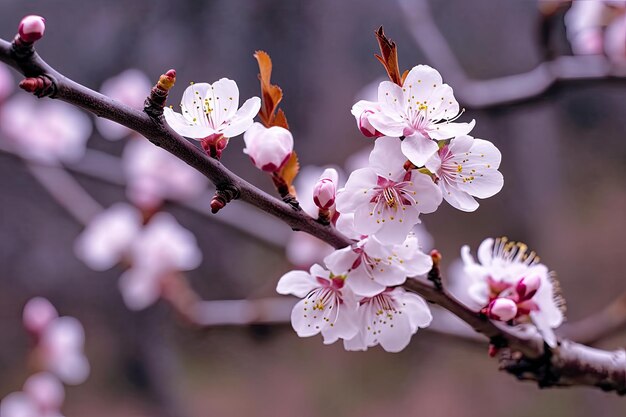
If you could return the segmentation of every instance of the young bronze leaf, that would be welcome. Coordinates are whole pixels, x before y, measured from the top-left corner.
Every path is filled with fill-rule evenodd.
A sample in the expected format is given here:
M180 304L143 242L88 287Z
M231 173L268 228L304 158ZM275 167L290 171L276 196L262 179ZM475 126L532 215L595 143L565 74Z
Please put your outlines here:
M270 56L265 51L256 51L254 55L259 65L259 78L261 83L262 101L262 106L259 115L262 123L267 127L273 126L276 108L282 99L282 90L276 85L272 85L271 82L272 64Z
M378 60L382 63L385 68L390 80L398 85L402 86L402 78L400 74L396 44L390 39L386 37L382 26L375 32L381 53L381 55L375 55Z
M296 195L295 188L293 187L293 183L299 171L300 167L297 155L294 150L289 160L281 170L279 174L288 186L290 194Z
M275 116L273 122L272 120L272 125L282 127L288 130L289 130L289 126L285 115L283 110L282 109L278 109Z

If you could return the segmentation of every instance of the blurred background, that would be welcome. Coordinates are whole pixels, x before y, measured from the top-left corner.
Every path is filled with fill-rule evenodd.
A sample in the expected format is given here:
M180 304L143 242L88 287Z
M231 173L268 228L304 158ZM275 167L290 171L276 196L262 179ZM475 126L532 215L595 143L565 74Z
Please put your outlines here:
M35 167L50 162L16 150L11 127L17 116L0 118L0 133L7 144L0 155L0 397L19 389L30 373L29 351L32 343L22 325L22 308L34 296L48 297L61 314L77 317L86 329L85 353L91 364L91 375L84 384L68 388L63 413L67 416L290 416L461 415L470 417L488 415L617 416L626 414L625 399L593 389L542 390L497 371L497 361L487 358L487 345L420 330L408 348L396 355L375 348L363 353L345 352L340 344L324 346L319 337L299 339L288 324L194 327L162 300L138 312L128 309L118 287L122 266L94 272L75 256L74 246L85 225L58 203L68 197L70 206L84 200L76 186L88 191L86 218L97 208L128 200L120 161L129 137L110 142L106 128L96 128L92 118L54 127L58 135L71 135L79 124L89 152L55 159L68 168L70 185L67 192L55 174ZM241 101L259 93L254 50L267 50L274 62L273 81L284 89L284 106L302 166L346 165L348 158L372 145L357 129L349 108L386 74L373 55L378 50L373 32L380 24L398 45L401 69L424 63L435 66L457 92L455 69L432 63L415 39L410 9L424 2L359 0L330 1L230 0L40 1L0 0L0 37L11 40L22 17L32 13L45 16L48 30L36 49L57 71L98 91L108 79L132 68L147 74L148 89L166 69L176 68L178 82L168 101L176 107L188 82L212 82L224 76L238 81ZM423 218L446 267L456 259L463 243L475 249L485 237L504 235L527 243L559 277L572 322L601 309L624 291L626 216L626 81L617 77L557 84L525 101L475 108L456 97L466 109L464 120L476 119L475 136L493 141L503 154L504 189L473 213L459 212L444 203L435 214ZM205 301L273 297L277 278L294 267L284 252L290 238L289 227L265 217L256 217L239 202L232 203L216 216L207 215L211 193L202 191L183 204L170 200L159 206L193 234L204 257L200 266L186 273L190 285ZM573 53L566 37L562 10L554 15L547 31L535 0L447 0L429 2L434 20L469 79L480 80L526 73L551 56ZM272 193L271 181L242 154L243 139L233 138L221 161L247 180ZM624 332L599 344L607 349L626 345ZM0 109L5 110L21 92L0 94ZM602 59L619 67L619 56ZM13 85L21 78L12 71ZM56 198L48 190L62 190ZM48 117L39 112L34 121Z

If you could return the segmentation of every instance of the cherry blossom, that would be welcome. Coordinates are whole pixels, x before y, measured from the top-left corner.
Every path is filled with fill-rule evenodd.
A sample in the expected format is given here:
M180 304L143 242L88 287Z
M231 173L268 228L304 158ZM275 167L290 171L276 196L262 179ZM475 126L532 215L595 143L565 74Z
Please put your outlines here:
M352 291L345 286L346 276L337 276L317 264L312 266L309 273L302 271L291 271L281 277L276 289L279 294L291 294L303 299L294 306L291 316L291 323L299 337L308 337L321 333L325 344L332 344L340 338L345 339L351 339L357 334L356 313L357 305Z
M65 391L61 382L53 375L47 372L42 372L31 376L25 383L22 391L12 393L6 396L0 403L0 417L61 417L60 410L65 398Z
M35 297L27 302L23 311L23 324L27 330L36 335L41 334L44 330L54 319L58 318L58 313L57 311L50 301L42 297Z
M136 109L143 109L145 99L149 94L152 87L151 81L142 71L135 69L130 69L104 81L100 89L101 93L126 105ZM102 118L96 118L96 127L98 131L105 139L112 140L119 140L133 133L130 129L112 121Z
M313 199L316 206L321 210L328 210L334 207L338 182L338 171L332 168L327 168L322 174L317 182L313 191Z
M372 297L365 297L360 300L357 312L358 318L359 333L352 339L344 340L344 347L348 350L366 350L370 347L380 344L383 349L389 352L398 352L402 350L409 344L411 336L416 333L419 328L427 327L433 319L429 308L425 301L417 295L407 291L400 287L386 289L382 292Z
M201 139L216 134L220 134L227 138L235 137L243 133L252 126L253 120L260 108L261 102L258 97L249 98L239 109L239 90L235 81L223 78L212 84L204 83L192 83L184 92L181 103L181 113L177 113L169 108L164 108L164 115L168 124L180 135L194 139Z
M565 16L566 33L575 55L582 55L601 54L605 51L609 57L616 60L624 59L622 53L624 49L623 45L626 40L623 29L626 9L626 3L622 0L605 0L585 1L575 0Z
M374 237L367 237L361 240L356 244L336 251L324 259L329 269L335 273L347 273L346 284L358 295L372 297L389 287L403 284L408 277L426 274L432 267L432 258L421 251L415 235L410 234L402 244L392 245L383 245Z
M160 206L164 200L172 200L181 201L188 200L199 195L206 189L207 181L205 177L175 156L143 139L129 140L124 150L122 161L124 171L127 181L126 194L131 201L138 206L145 209L151 209Z
M438 182L445 200L455 208L465 211L475 211L480 204L473 197L484 198L491 197L500 191L503 185L503 176L498 170L502 156L499 151L491 142L465 135L454 138L427 161L425 167L438 176Z
M354 230L362 235L374 235L384 244L401 243L415 224L420 222L419 213L430 213L436 210L442 200L441 192L428 175L424 175L417 170L406 171L403 166L406 159L400 148L400 139L384 137L378 139L370 156L370 166L353 172L350 176L343 190L337 197L337 210L342 214L354 213Z
M425 65L418 65L409 72L401 87L389 81L384 81L379 84L377 102L359 102L353 107L353 111L360 125L365 125L366 132L372 132L366 125L370 124L376 131L391 137L403 137L402 150L405 156L416 166L421 167L438 149L436 141L467 134L473 129L475 122L465 123L454 122L460 115L458 103L454 97L452 89L449 85L444 84L440 74L434 69ZM363 123L364 117L368 124Z
M103 271L111 268L121 261L130 248L134 240L138 235L142 227L142 215L136 208L124 203L118 203L94 217L77 239L74 246L75 255L90 268L97 271Z
M275 126L268 128L257 122L252 125L244 134L244 139L246 146L243 151L248 154L255 166L260 169L269 172L276 172L280 170L289 159L293 151L293 138L290 132L283 127Z
M90 119L80 111L65 103L55 100L38 101L36 97L20 94L13 97L4 103L0 110L0 137L8 141L10 146L22 157L45 163L70 162L80 159L84 154L86 143L91 135L92 127Z
M513 310L510 302L492 304L494 300L505 298L511 300L517 308L512 324L525 326L530 323L534 324L545 340L552 347L556 346L556 339L553 330L561 324L564 318L563 312L564 302L559 293L558 283L550 274L546 266L540 263L533 252L529 253L525 244L508 241L504 238L494 240L490 238L482 242L478 250L478 259L480 263L476 263L467 246L462 248L462 257L465 264L465 274L467 278L467 291L474 301L484 307L483 311L488 315L496 306L495 316L500 316L506 308ZM510 315L510 311L505 316Z

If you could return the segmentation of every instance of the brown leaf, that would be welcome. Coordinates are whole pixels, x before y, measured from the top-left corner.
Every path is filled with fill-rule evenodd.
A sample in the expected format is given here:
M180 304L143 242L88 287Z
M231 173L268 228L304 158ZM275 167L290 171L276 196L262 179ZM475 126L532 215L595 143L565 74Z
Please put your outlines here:
M282 91L277 85L272 85L271 82L272 64L270 56L265 51L256 51L254 55L258 62L260 71L259 75L259 79L261 83L262 99L262 106L259 115L261 121L266 127L270 127L274 125L275 112L283 96ZM284 121L286 124L286 119Z
M293 182L299 172L300 166L296 152L294 151L288 161L285 165L281 170L279 174L289 187L289 191L292 195L296 195L295 190L293 186Z
M274 126L279 126L289 130L289 126L285 115L283 110L279 108L272 122L273 127Z
M402 86L402 78L400 74L396 44L390 39L386 37L382 26L375 32L381 53L381 55L375 55L378 60L382 63L385 68L390 80L398 85Z

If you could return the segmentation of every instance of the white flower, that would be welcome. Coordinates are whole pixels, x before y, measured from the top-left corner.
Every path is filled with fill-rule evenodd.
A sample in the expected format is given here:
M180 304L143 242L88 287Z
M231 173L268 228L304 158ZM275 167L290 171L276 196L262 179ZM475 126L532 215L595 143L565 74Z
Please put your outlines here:
M333 273L347 273L346 283L356 294L361 296L372 297L389 287L403 284L407 278L428 273L432 267L432 258L421 251L416 237L410 234L402 244L392 245L383 245L374 237L364 238L355 245L338 250L325 258L325 263Z
M344 341L344 347L348 350L366 350L370 347L380 344L385 351L392 352L398 352L402 350L409 344L411 336L417 332L418 328L423 328L428 326L432 320L432 316L426 302L417 295L406 291L400 287L390 288L370 298L362 298L357 311L359 327L359 332L354 338Z
M184 92L181 103L181 113L177 113L169 108L164 108L164 115L168 124L179 134L194 139L201 139L214 134L219 133L228 138L239 135L252 126L253 120L260 108L261 102L258 97L249 98L238 110L239 100L239 92L236 82L225 77L212 84L204 83L191 84Z
M485 308L484 312L488 314L490 305L495 299L504 298L514 301L517 309L513 324L525 325L529 322L533 323L551 347L556 346L556 339L553 329L561 325L564 318L563 311L564 303L559 293L558 283L550 274L546 266L537 262L534 252L528 253L526 245L521 243L511 242L504 238L494 240L490 238L482 242L478 251L478 258L481 263L476 263L470 254L467 245L462 250L462 257L465 264L465 273L467 277L467 291L474 301Z
M206 189L207 181L205 177L185 163L168 152L154 145L143 138L129 141L124 150L122 162L127 180L127 187L126 192L128 197L132 202L140 207L148 209L158 207L163 201L168 199L180 201L187 200L197 196Z
M374 235L383 243L401 243L414 225L420 222L418 214L434 212L442 201L441 191L428 176L416 170L405 171L404 166L405 158L400 149L400 139L384 137L378 139L370 156L370 166L353 172L348 180L344 189L337 197L336 206L340 214L354 213L354 230L362 235Z
M359 102L353 108L353 112L359 114L359 121L363 118L363 111L372 112L367 114L367 122L375 129L382 134L393 137L405 137L402 143L402 150L405 156L414 164L420 168L439 148L434 140L441 140L467 134L473 129L475 122L467 123L454 123L459 115L459 106L449 85L443 83L441 76L435 69L425 65L418 65L409 72L402 87L389 81L384 81L378 86L378 103L366 102ZM381 111L377 111L377 104Z
M345 287L345 276L335 276L317 264L312 266L309 273L302 271L292 271L282 276L277 285L277 293L285 295L289 293L303 299L292 308L291 323L299 337L308 337L321 333L325 344L332 344L340 338L345 339L352 339L358 331L355 320L356 302L350 289Z
M38 101L35 97L21 94L13 97L0 107L0 137L7 140L19 155L27 159L32 159L43 163L72 162L78 160L83 156L87 141L92 131L92 125L90 119L85 114L65 103L55 100L46 100Z
M59 317L51 322L44 330L41 335L38 347L45 369L56 375L60 379L67 384L72 385L80 384L85 381L90 372L90 368L89 363L83 352L85 335L84 330L80 322L76 319L72 317Z
M90 268L97 271L103 271L113 267L120 261L130 248L131 244L137 236L142 226L142 214L135 208L125 203L118 203L93 218L75 242L74 249L76 256Z
M104 81L100 90L103 94L135 109L143 109L144 102L150 93L151 87L151 83L147 76L141 71L136 69L129 69L114 77L108 79ZM96 127L99 132L105 139L112 140L119 140L132 133L132 131L126 127L112 121L102 118L96 118Z
M273 126L268 128L257 122L252 125L244 134L244 139L246 146L242 152L248 154L255 166L260 169L269 172L275 172L281 169L289 159L293 151L293 136L287 129L277 126Z
M445 200L455 208L465 211L475 211L479 205L474 196L483 199L492 196L499 192L503 185L503 176L498 170L502 156L499 151L491 142L465 135L454 138L450 143L444 146L426 162L425 167L438 176L438 182Z

